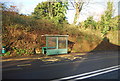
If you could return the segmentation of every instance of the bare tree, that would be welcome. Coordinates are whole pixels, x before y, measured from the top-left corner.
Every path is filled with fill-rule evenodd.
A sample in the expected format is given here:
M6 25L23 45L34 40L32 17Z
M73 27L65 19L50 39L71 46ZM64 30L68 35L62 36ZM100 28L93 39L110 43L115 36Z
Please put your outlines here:
M89 0L70 0L70 2L75 10L76 10L73 24L76 24L79 18L79 16L83 8L83 5L87 4L86 5L89 3Z

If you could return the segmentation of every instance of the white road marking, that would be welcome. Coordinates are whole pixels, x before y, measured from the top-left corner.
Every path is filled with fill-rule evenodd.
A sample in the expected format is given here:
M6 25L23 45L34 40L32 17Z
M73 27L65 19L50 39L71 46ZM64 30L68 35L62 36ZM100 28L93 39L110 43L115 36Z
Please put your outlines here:
M73 81L83 79L89 78L95 76L106 73L120 69L120 68L117 68L113 69L105 71L98 73L93 74L91 75L85 76L78 78L76 78L68 81Z
M17 70L22 70L22 68L7 68L9 69L4 69L1 71L6 71Z
M21 65L16 65L19 66L30 66L32 64L23 64Z
M118 69L120 66L120 65L116 65L118 66L113 66L111 67L98 70L90 72L77 75L67 77L54 80L51 81L58 81L70 79L79 77L86 76L87 76L91 74L95 74L96 73L105 71L110 70L111 71L113 69ZM72 79L72 81L73 81L73 80Z

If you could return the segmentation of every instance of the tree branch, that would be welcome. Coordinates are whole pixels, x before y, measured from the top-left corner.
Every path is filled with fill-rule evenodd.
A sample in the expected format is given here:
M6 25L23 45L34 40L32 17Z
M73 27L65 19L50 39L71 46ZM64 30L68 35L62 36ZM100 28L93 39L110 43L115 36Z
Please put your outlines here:
M70 0L71 3L74 8L75 8L74 3Z

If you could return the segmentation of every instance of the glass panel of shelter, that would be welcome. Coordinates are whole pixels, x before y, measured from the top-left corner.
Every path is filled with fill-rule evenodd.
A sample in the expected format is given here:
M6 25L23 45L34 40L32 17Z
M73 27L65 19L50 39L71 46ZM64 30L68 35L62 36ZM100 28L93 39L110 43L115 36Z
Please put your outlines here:
M58 49L66 49L66 37L58 37Z
M46 41L48 49L56 49L57 42L55 41L57 41L56 37L47 37L47 43Z

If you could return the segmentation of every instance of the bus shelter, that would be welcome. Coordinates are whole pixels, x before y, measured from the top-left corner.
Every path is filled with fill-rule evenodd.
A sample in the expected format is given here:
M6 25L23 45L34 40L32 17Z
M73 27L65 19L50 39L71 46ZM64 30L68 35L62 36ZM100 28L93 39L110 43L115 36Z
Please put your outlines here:
M44 35L46 38L46 47L42 47L42 53L48 55L53 55L60 54L64 54L68 53L68 35Z

